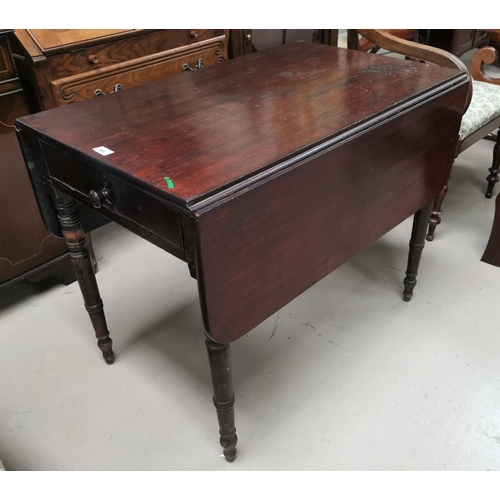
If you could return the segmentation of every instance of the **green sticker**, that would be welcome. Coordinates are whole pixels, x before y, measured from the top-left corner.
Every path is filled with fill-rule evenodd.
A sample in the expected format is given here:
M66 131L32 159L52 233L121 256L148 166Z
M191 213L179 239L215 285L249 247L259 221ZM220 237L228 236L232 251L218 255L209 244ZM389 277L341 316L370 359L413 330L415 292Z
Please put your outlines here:
M167 186L170 189L174 188L174 185L172 181L169 177L164 177L165 182L166 180Z

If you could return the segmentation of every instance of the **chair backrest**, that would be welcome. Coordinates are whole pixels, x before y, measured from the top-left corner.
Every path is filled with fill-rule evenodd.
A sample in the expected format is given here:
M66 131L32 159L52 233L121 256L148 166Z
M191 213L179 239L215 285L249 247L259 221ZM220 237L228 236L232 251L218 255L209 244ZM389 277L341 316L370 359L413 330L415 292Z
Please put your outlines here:
M500 78L495 78L484 72L483 68L484 64L489 65L493 64L498 58L498 52L496 48L492 46L487 46L478 50L471 59L471 75L474 80L482 81L488 83L500 85ZM490 33L490 41L497 46L500 44L500 29L495 30L488 30Z
M347 48L360 51L376 53L381 47L376 46L374 43L358 33L358 30L349 29L347 39ZM379 31L384 32L405 40L409 40L415 42L419 42L418 34L418 30L410 29L385 29Z

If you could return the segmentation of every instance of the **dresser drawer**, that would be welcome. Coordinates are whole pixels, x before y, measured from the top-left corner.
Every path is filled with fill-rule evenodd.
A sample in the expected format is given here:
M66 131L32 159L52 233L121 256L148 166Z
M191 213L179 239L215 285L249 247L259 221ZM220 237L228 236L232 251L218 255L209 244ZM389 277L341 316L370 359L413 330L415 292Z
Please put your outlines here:
M107 93L115 90L115 85L119 84L123 90L129 88L183 72L185 65L195 69L199 60L203 60L203 66L211 65L217 62L224 61L226 52L225 37L221 36L205 42L194 43L187 47L166 51L110 66L90 73L77 75L50 82L54 98L58 106L91 98L96 96L96 91Z
M169 249L173 254L182 258L183 244L179 209L148 193L127 181L105 173L94 165L82 160L73 158L69 162L67 152L41 141L43 155L49 168L49 173L55 186L61 189L68 188L77 200L88 206L94 206L94 202L91 198L90 191L100 192L106 186L111 194L110 204L103 199L98 211L104 216L121 224L156 244L155 237L148 237L147 232L157 236L179 250Z
M113 65L186 46L224 36L224 30L202 29L192 29L178 30L158 30L154 32L132 36L111 42L90 46L76 50L71 50L49 57L49 63L50 73L53 80L100 69Z

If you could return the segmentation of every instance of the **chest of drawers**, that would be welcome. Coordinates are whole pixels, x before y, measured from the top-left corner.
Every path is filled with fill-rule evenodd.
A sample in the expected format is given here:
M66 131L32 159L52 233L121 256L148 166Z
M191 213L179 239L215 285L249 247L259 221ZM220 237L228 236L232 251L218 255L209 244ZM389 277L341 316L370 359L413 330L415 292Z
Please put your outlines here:
M144 30L16 30L17 45L14 49L14 56L20 75L30 88L31 105L32 111L44 110L129 88L182 72L195 70L227 59L227 30L207 29Z

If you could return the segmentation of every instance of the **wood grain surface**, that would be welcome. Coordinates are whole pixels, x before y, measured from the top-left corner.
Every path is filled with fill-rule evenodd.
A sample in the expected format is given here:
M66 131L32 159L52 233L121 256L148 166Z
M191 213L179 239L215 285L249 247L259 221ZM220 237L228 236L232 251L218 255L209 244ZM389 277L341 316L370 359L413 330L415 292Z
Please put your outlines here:
M21 119L17 123L40 175L89 206L93 205L86 191L103 189L103 174L117 200L98 210L139 233L144 229L180 249L198 283L205 330L213 340L224 345L242 336L329 273L435 198L450 174L469 84L466 72L316 44L296 43L257 53L194 72ZM167 206L180 208L170 219L163 216ZM113 151L105 157L92 149L103 146ZM32 145L34 136L42 140L43 147ZM156 210L140 210L155 205Z
M64 45L68 45L91 40L97 38L101 38L131 30L123 29L31 29L30 31L37 42L39 43L42 50L46 50Z
M121 92L51 111L49 117L42 113L25 118L20 123L37 130L50 141L54 141L95 159L105 170L118 171L164 193L166 198L181 206L197 202L244 180L374 117L391 109L396 113L408 102L440 85L457 83L457 71L317 44L295 43L232 60L226 63L180 75ZM104 157L92 150L101 145L115 152ZM169 187L164 177L170 177L174 187Z
M364 248L431 201L446 181L450 172L467 89L466 83L460 88L373 128L295 166L215 207L209 208L197 217L197 274L206 332L218 342L225 343L233 341L248 332Z

